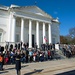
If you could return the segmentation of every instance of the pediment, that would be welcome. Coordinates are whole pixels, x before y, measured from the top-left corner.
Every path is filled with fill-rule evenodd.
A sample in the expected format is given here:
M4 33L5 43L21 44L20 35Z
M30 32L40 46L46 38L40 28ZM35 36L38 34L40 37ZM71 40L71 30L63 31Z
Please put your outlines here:
M50 18L53 18L38 7L36 6L28 6L26 7L19 7L15 8L20 10L19 11L31 13L42 16Z

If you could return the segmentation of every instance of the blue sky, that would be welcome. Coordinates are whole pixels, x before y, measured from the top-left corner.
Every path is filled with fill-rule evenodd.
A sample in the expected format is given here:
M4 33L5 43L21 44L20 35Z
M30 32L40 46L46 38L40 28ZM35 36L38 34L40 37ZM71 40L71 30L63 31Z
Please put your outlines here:
M22 6L26 6L35 5L35 1L36 2L36 6L38 6L39 7L50 15L55 18L58 17L60 22L61 22L60 27L60 35L67 35L70 28L71 28L75 27L75 0L0 0L0 4L7 6L11 6L9 5L14 4Z

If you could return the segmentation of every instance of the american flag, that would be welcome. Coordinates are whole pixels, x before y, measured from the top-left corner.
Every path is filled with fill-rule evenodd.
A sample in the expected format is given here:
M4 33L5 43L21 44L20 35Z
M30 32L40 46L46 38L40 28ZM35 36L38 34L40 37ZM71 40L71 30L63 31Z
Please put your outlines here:
M46 37L47 36L44 36L44 40L47 42L48 41Z

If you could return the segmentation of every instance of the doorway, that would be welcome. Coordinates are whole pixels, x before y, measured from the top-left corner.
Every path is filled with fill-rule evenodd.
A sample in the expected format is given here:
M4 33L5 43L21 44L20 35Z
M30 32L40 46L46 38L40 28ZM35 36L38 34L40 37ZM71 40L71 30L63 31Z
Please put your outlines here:
M34 47L34 34L32 34L32 47Z
M35 43L34 38L34 34L32 34L32 47L34 47L34 41ZM29 33L28 35L28 39L29 39ZM28 41L28 42L29 42L30 41Z

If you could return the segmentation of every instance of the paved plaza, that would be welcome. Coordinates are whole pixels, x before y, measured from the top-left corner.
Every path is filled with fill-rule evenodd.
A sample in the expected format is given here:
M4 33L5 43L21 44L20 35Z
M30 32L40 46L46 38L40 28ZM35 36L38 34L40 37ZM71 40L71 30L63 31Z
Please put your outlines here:
M75 58L70 58L72 59L65 59L59 60L55 60L43 62L38 62L34 63L36 62L30 63L25 64L27 63L23 64L22 63L21 75L71 75L75 75L75 70L74 72L75 68ZM5 70L4 71L0 71L0 75L16 75L15 65L6 65L4 66ZM71 74L71 73L72 73L73 74Z

